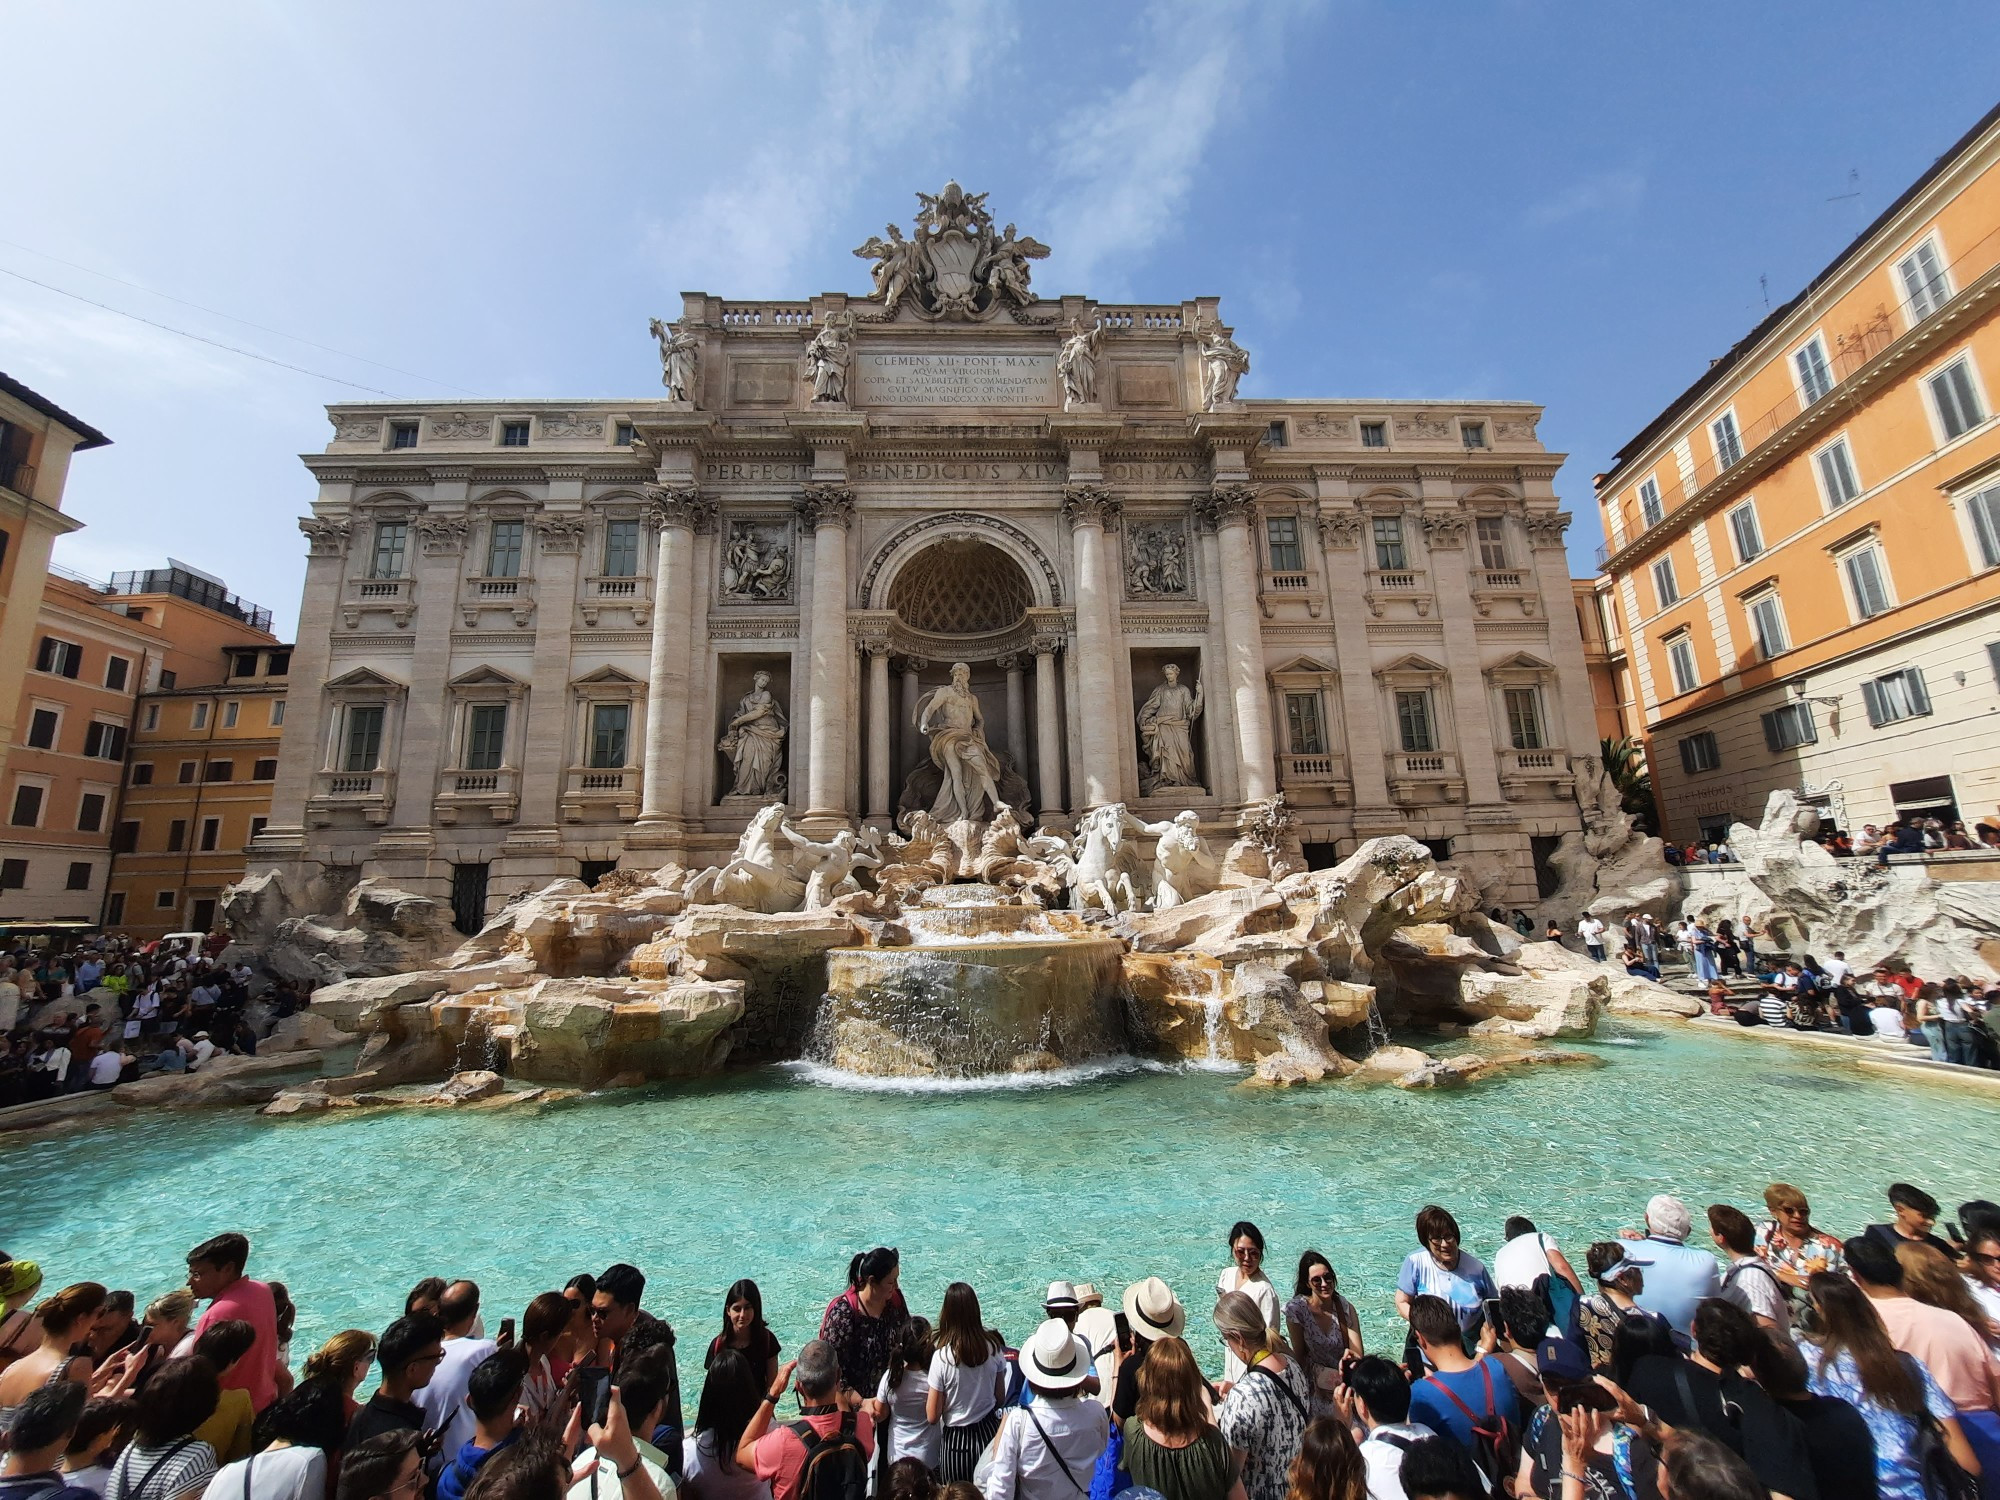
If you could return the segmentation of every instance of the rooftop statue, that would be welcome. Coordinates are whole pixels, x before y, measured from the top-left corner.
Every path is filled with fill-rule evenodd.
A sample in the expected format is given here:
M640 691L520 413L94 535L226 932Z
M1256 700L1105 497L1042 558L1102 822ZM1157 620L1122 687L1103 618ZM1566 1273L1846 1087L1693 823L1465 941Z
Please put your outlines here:
M699 340L694 331L680 323L667 323L655 318L650 324L650 330L658 342L662 368L662 383L666 388L669 400L693 403L697 392Z
M873 261L874 297L883 301L883 318L892 318L906 301L922 319L966 320L986 317L1008 306L1025 307L1035 300L1028 261L1047 257L1050 247L1019 233L1012 223L997 232L985 204L987 193L968 194L953 180L936 195L917 193L920 209L908 240L894 223L886 227L887 238L872 236L853 254Z

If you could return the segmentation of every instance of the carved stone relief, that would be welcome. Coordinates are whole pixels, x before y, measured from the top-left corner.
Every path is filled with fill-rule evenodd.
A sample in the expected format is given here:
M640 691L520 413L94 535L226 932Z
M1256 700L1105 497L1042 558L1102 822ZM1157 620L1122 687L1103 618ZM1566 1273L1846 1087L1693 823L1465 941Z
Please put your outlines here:
M491 438L492 417L458 412L432 418L431 427L432 436L438 439L459 441Z
M727 539L721 550L720 595L725 604L789 602L792 597L793 558L791 528L787 521L731 520L727 524Z
M1128 598L1187 598L1192 596L1189 534L1186 522L1179 519L1169 521L1132 521L1125 528L1125 573Z
M335 441L379 441L381 432L381 421L380 417L337 416L332 419L335 430Z
M575 413L554 413L543 415L538 419L541 433L545 437L554 438L601 437L605 431L603 418Z

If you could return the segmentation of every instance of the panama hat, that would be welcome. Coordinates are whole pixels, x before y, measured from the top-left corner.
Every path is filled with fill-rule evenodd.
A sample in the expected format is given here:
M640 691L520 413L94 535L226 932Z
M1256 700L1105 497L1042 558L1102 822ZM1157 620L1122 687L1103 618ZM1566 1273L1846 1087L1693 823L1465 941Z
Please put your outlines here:
M1060 1280L1050 1283L1044 1301L1044 1308L1049 1310L1062 1309L1074 1309L1080 1306L1079 1296L1075 1287L1069 1281Z
M1185 1324L1185 1311L1178 1299L1164 1281L1154 1276L1128 1287L1122 1296L1122 1308L1134 1332L1150 1340L1182 1335Z
M1092 1283L1076 1283L1074 1288L1079 1304L1084 1307L1101 1306L1103 1301L1102 1295Z
M1095 1371L1087 1349L1071 1331L1069 1325L1060 1318L1051 1318L1042 1323L1021 1352L1020 1361L1025 1379L1033 1386L1046 1390L1069 1390L1079 1385Z

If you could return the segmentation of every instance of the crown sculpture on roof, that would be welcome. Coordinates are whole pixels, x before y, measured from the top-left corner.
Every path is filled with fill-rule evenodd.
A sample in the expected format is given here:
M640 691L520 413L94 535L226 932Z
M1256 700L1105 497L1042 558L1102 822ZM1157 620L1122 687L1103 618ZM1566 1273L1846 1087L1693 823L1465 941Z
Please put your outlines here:
M904 304L925 320L979 320L1008 307L1025 308L1034 301L1028 261L1047 257L1050 247L1018 233L1011 222L998 232L985 205L986 193L968 194L952 180L936 196L917 192L920 206L910 239L893 223L886 226L887 240L875 235L852 253L873 262L874 297L882 301L885 322Z

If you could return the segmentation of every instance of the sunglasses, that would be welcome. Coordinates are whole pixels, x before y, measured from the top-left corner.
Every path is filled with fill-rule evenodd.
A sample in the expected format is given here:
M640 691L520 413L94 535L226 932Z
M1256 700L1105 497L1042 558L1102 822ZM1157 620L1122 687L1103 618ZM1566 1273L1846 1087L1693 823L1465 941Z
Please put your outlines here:
M1968 1258L1982 1264L2000 1264L2000 1255L1986 1254L1975 1252L1968 1252Z

